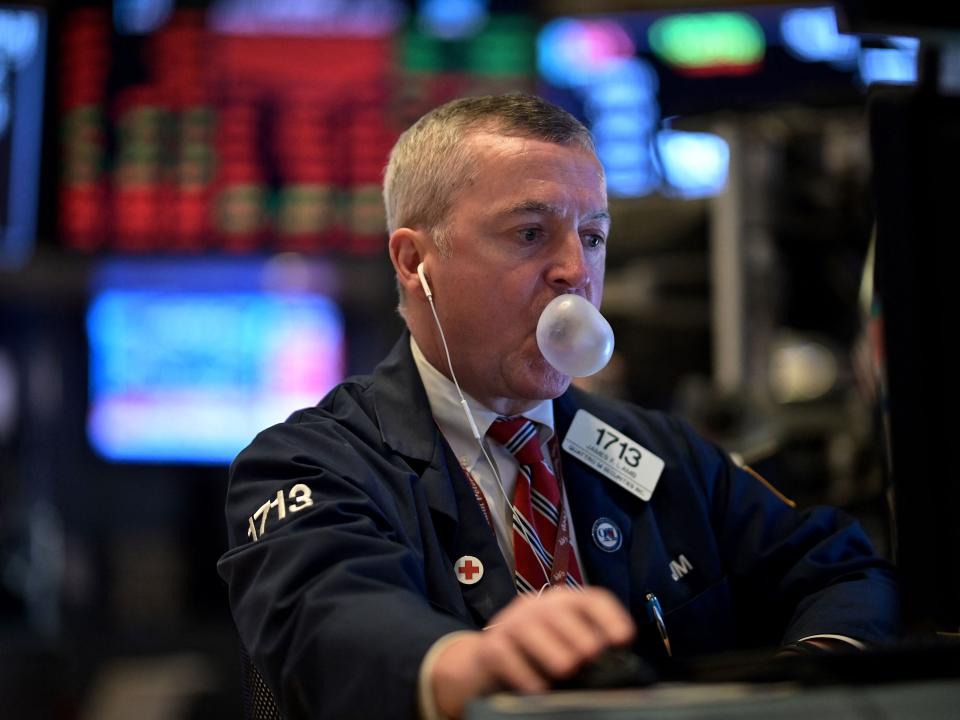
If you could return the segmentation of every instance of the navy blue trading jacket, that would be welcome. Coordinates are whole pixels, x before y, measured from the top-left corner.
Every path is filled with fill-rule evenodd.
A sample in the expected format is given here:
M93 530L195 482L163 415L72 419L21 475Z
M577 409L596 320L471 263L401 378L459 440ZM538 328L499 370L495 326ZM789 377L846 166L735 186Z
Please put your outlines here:
M231 608L242 640L279 700L284 718L416 718L416 682L421 659L434 641L450 631L480 628L515 596L513 581L495 538L463 474L435 424L405 334L372 375L349 379L318 404L259 434L233 463L226 507L230 548L217 565L229 588ZM554 401L556 433L562 441L577 410L583 408L666 461L655 494L645 503L564 452L561 466L580 553L589 583L611 589L639 623L636 651L651 658L665 651L647 616L644 596L652 592L660 598L675 656L790 642L818 633L840 633L872 644L892 637L899 617L892 570L875 553L857 522L830 508L796 512L766 486L678 420L627 404L601 399L572 388ZM464 554L478 557L486 570L480 583L460 585L453 564ZM593 526L602 517L622 531L622 546L608 553L594 537Z

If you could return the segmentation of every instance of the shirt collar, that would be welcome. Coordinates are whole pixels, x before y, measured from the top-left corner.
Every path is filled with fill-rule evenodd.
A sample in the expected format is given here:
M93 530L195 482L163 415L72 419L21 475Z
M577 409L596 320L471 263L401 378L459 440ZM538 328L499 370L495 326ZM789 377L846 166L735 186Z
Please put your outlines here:
M437 425L458 458L465 459L471 466L482 454L460 403L460 397L453 382L431 365L425 357L411 334L410 345L413 357L427 395L431 410ZM538 405L523 413L524 417L534 422L538 428L541 444L545 443L553 436L554 430L553 404L551 400L545 400ZM490 425L500 416L465 393L464 394L481 436L485 436Z

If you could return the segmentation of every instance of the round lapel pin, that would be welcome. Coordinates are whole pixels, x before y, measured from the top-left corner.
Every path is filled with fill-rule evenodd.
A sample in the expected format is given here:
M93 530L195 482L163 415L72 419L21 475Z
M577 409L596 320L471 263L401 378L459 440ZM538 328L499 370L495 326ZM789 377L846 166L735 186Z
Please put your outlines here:
M455 564L455 568L458 581L462 584L467 585L472 585L478 582L482 578L484 571L482 562L474 556L464 555L457 560Z
M610 553L617 551L622 546L623 538L622 532L616 524L607 518L598 518L593 525L592 530L592 536L595 543L601 550Z

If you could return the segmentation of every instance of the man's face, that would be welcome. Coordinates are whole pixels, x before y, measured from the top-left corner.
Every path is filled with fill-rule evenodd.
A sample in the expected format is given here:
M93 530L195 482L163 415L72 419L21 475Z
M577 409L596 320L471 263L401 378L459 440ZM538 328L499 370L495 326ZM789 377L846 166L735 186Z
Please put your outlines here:
M551 367L540 353L534 333L543 308L558 295L569 292L582 295L598 307L602 296L607 234L610 225L603 172L594 155L579 148L528 139L478 132L467 140L473 151L477 179L457 194L447 216L448 258L435 257L428 269L437 309L449 344L454 370L463 389L496 412L516 413L565 391L571 379ZM445 359L436 358L435 366L447 372Z

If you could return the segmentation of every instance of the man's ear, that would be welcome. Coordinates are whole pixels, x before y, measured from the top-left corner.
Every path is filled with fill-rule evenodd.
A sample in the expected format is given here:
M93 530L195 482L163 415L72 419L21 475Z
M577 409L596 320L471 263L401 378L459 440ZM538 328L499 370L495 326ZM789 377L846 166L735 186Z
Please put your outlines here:
M425 260L427 251L432 245L430 238L424 232L407 228L399 228L390 235L389 242L389 252L391 260L396 272L398 284L402 287L408 297L415 294L425 300L425 293L418 275L417 268Z

